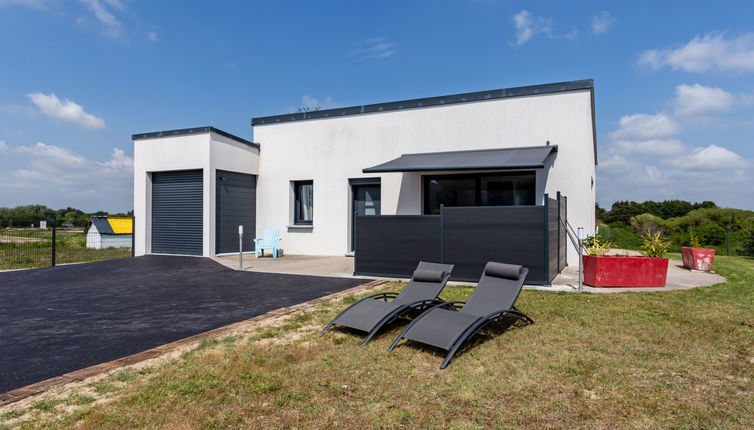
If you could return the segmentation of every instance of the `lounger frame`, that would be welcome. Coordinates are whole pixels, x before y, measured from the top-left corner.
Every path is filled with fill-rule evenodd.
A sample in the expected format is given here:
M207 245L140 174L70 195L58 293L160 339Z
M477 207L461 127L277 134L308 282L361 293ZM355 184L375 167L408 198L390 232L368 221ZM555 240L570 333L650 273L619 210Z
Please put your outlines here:
M534 324L534 320L514 306L508 309L500 309L479 317L467 326L451 343L445 358L440 366L440 370L446 368L463 343L492 322L499 321L507 317L511 317L525 321L530 324ZM453 301L440 303L427 309L404 328L387 349L388 352L392 351L411 329L425 317L429 315L433 310L446 308L450 310L459 311L467 303L463 301ZM522 279L524 279L528 273L528 269L524 268Z
M390 312L383 316L371 330L367 332L366 338L362 341L361 346L365 346L385 325L389 324L410 312L415 311L422 312L438 304L445 303L439 297L439 291L437 296L432 299L419 300L403 304ZM332 326L337 325L339 318L360 303L369 300L381 300L386 302L399 296L400 293L392 292L384 292L370 295L352 304L343 310L324 327L320 332L320 336L325 334ZM444 288L450 278L453 265L448 265L448 270L441 282ZM424 263L420 262L420 267Z
M368 333L365 339L362 341L361 346L365 346L379 331L383 327L409 312L415 310L420 312L445 302L440 299L432 299L413 302L403 305L384 316ZM332 326L336 325L339 317L361 302L367 300L379 300L388 301L387 299L397 297L398 293L391 292L385 293L378 293L364 298L354 303L342 311L329 323L323 329L320 333L320 336L325 334Z

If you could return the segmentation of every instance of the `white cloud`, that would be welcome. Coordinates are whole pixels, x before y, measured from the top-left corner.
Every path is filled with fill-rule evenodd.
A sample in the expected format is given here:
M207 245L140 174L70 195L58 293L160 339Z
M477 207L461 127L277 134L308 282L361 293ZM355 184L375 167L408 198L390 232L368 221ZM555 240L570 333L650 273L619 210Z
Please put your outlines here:
M526 10L523 10L513 16L513 20L516 31L516 36L515 45L519 46L525 43L538 34L550 34L552 31L552 19L535 16Z
M637 114L622 116L619 121L619 129L610 133L609 138L616 140L620 139L631 140L646 140L658 138L663 138L672 136L680 130L680 125L673 119L664 113L660 113L655 115L643 114Z
M688 85L682 84L676 87L676 97L675 99L676 113L683 116L691 116L715 112L724 112L730 110L732 106L736 103L736 97L732 94L720 88L703 86L699 84Z
M42 10L48 9L50 1L48 0L0 0L0 6L9 6L16 5L21 6L28 7L33 9Z
M668 178L664 171L655 166L650 165L646 165L643 170L644 172L644 182L655 184L663 184L668 182Z
M608 11L601 11L596 15L592 19L591 25L593 33L597 35L606 34L609 28L615 24L615 20Z
M305 110L306 111L322 109L330 109L339 107L342 104L335 102L331 96L327 96L323 99L316 98L308 95L303 95L300 100L300 104L296 106L289 106L283 109L285 112L292 113L300 112Z
M691 153L669 160L669 164L687 171L694 170L700 170L728 172L734 170L740 170L745 169L750 166L743 157L730 150L713 144L705 147L697 147Z
M16 152L27 153L32 155L39 159L45 159L57 165L69 167L74 167L83 165L86 161L85 158L66 149L56 146L39 142L33 146L23 146L14 148Z
M8 150L8 146L5 141L1 140L0 141L0 153L9 151Z
M3 200L6 205L38 203L56 207L76 206L86 210L129 210L132 206L132 189L133 159L121 149L113 148L109 159L102 161L92 160L66 148L40 142L34 145L9 147L7 151L7 157L0 158L0 162L6 163L0 171L0 186L3 190Z
M322 109L329 109L337 107L338 105L330 96L326 96L322 101L314 97L303 95L301 101L302 107L314 108L319 107Z
M61 101L55 94L31 93L26 96L47 116L75 123L85 128L94 130L106 128L104 120L86 112L83 107L72 101L67 99Z
M691 147L683 143L679 137L684 127L689 127L699 123L700 115L728 110L746 104L748 96L732 94L718 88L695 85L681 85L676 88L676 96L673 100L674 111L651 114L640 113L621 117L617 129L608 134L609 143L601 145L601 160L598 166L598 195L601 206L607 207L616 200L651 200L680 199L695 201L712 200L721 205L754 209L754 188L750 185L754 180L754 160L748 160L731 149L705 142L697 147Z
M113 148L110 160L103 162L97 162L98 165L115 171L126 172L132 171L134 161L132 157L127 156L123 150L118 148Z
M382 60L392 56L397 52L396 45L390 41L386 35L365 39L357 48L349 52L349 56L355 59L355 61L368 60Z
M647 140L635 141L619 140L613 143L615 149L621 153L629 155L649 155L662 156L678 154L685 151L685 147L682 142L676 139L651 139Z
M106 26L108 35L117 36L120 32L122 25L120 21L99 0L80 0L92 13L100 22ZM119 0L106 0L105 3L111 7L116 9L123 10L125 7Z
M575 29L571 31L562 35L561 37L565 39L572 40L574 40L578 38L578 30Z
M720 32L713 32L700 37L696 36L683 46L673 49L660 49L648 50L641 54L638 63L655 70L668 66L675 70L681 70L689 72L698 72L717 71L738 74L750 73L754 72L754 33L746 33L737 37L726 39L725 34Z
M124 3L119 0L105 0L106 3L112 7L119 10L125 10L125 6Z
M156 42L158 41L158 37L156 32L154 31L150 31L146 33L146 37L151 41Z
M47 10L49 7L50 0L0 0L0 7L5 6L10 6L15 5L27 7L34 9L41 10Z

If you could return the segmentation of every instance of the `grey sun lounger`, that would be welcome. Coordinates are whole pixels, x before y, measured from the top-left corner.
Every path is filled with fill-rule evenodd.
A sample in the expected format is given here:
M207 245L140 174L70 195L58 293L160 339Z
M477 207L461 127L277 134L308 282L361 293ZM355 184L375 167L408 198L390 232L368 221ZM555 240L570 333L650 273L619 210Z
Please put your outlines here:
M320 335L324 334L335 324L367 332L367 336L362 343L362 346L367 344L376 333L384 326L399 317L413 310L423 311L431 306L444 302L437 298L445 286L450 277L453 265L440 264L436 263L420 262L407 286L399 293L391 292L374 294L358 301L340 313L321 331Z
M391 344L387 351L392 351L403 338L434 346L449 351L439 368L444 369L464 342L489 323L508 317L521 319L533 324L532 319L514 307L529 270L522 266L493 262L488 262L478 285L467 302L443 302L428 309L410 323Z

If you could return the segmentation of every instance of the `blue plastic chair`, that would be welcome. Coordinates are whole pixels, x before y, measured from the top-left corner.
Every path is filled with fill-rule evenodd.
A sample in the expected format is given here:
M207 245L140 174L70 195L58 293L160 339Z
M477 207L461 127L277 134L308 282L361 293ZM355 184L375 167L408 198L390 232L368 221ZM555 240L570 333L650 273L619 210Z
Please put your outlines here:
M254 238L255 250L256 258L259 258L260 254L264 257L264 249L271 249L273 254L273 258L277 258L278 254L278 243L282 240L279 236L279 231L274 228L268 228L263 231L262 238Z

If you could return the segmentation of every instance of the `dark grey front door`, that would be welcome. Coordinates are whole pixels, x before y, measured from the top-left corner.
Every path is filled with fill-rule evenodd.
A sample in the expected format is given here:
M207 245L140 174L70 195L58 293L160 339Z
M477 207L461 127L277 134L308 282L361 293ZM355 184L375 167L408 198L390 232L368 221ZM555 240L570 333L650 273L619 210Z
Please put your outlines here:
M238 226L244 225L243 252L254 251L253 241L255 237L256 209L256 191L257 177L253 175L217 170L216 175L216 250L216 254L238 252L239 247Z
M355 236L355 217L365 215L369 216L381 214L381 188L379 184L371 184L369 185L352 185L353 195L353 202L352 206L353 210L352 219L352 233L351 250L354 250Z

